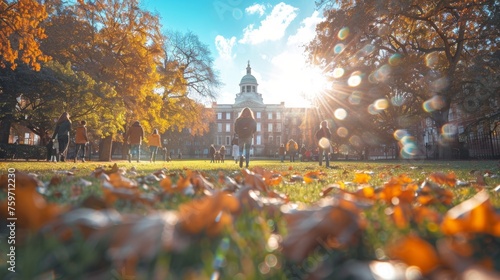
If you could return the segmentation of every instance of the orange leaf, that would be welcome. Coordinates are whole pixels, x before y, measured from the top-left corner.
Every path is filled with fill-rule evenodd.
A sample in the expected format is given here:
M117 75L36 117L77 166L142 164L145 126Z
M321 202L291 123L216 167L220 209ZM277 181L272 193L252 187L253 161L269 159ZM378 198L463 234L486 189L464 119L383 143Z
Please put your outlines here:
M424 276L440 265L440 261L436 251L433 246L426 241L415 235L410 235L399 240L389 246L388 251L389 255L394 258L400 260L404 262L410 266L414 266L418 267L422 272Z
M209 196L180 205L179 208L180 224L183 230L192 234L198 234L204 231L210 236L214 236L220 233L220 231L232 222L232 218L225 215L238 211L240 206L238 200L229 194L218 192L211 196Z
M442 232L449 235L453 235L459 233L482 233L491 234L496 236L500 236L498 230L500 227L500 220L491 203L487 191L481 191L471 198L454 207L447 212L441 225Z
M119 173L113 173L109 174L109 182L113 187L118 188L133 188L137 187L137 182L125 177Z
M447 174L445 174L441 172L434 172L436 173L432 173L429 177L430 179L438 184L443 185L447 185L451 187L455 186L456 184L456 178L454 172L450 172Z
M353 181L354 183L363 184L367 184L368 182L371 178L371 176L365 173L356 173Z

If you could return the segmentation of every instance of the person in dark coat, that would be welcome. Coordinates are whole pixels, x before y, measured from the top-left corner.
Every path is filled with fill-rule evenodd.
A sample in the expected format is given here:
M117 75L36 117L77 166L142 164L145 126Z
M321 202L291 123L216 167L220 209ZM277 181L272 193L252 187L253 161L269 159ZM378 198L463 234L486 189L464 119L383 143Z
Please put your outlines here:
M52 150L52 146L53 142L51 137L48 131L47 130L41 139L41 144L46 147L47 155L47 161L50 161L51 157Z
M325 120L320 123L320 128L316 131L315 136L319 146L319 153L318 157L319 161L319 165L320 167L322 165L323 155L325 158L326 167L329 167L329 158L330 144L330 140L332 135L328 125L328 121ZM327 143L327 145L323 145L322 143Z
M215 163L215 158L216 150L213 144L212 144L209 149L209 154L211 161L210 159L210 163Z
M280 159L281 162L284 162L286 149L284 144L281 144L279 148L278 152Z
M243 167L243 160L246 164L246 168L248 168L249 164L250 150L254 134L256 132L256 128L257 124L252 110L247 107L242 109L239 117L236 120L234 125L235 131L239 138L240 168Z
M130 151L128 155L128 159L130 163L132 159L132 156L136 155L137 157L137 162L140 162L140 147L144 138L144 131L139 121L135 121L129 129L126 135L125 140L126 141L130 144Z
M64 162L66 157L67 149L69 144L70 132L72 123L70 119L70 116L68 112L63 112L56 123L56 127L52 136L52 140L56 138L59 144L59 148L58 161Z
M237 134L234 134L231 144L232 146L232 155L235 161L235 163L238 163L239 155L239 139Z

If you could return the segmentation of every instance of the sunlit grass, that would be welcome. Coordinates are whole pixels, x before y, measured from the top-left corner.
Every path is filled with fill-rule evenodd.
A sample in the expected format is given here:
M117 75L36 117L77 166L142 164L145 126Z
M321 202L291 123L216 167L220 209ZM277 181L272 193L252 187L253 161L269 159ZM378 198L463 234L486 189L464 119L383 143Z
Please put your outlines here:
M146 266L138 266L136 273L137 279L153 279L155 273L163 273L165 279L180 279L188 275L200 279L223 269L224 275L219 279L236 279L244 275L246 279L286 279L301 270L300 264L286 263L279 250L267 249L271 234L288 236L285 220L279 217L273 217L271 213L250 211L241 214L232 227L215 238L192 239L190 246L181 252L162 252ZM485 178L486 188L491 194L491 201L497 208L500 204L498 192L493 191L500 183L498 161L331 161L331 168L319 166L317 162L281 162L277 160L250 160L250 169L260 167L281 175L283 179L279 185L270 187L273 191L283 194L300 209L319 201L325 188L333 184L354 192L359 188L359 184L353 182L357 173L370 174L368 184L375 188L382 187L390 178L404 174L420 185L433 172L454 173L459 181L470 184L450 188L454 195L453 205L475 196L478 191L473 185L479 176ZM74 163L26 162L0 162L0 174L6 174L10 168L37 175L45 184L57 176L59 183L47 187L44 196L48 202L76 206L90 196L103 197L102 181L90 175L96 168L103 167L109 171L115 163L124 173L127 178L137 179L162 169L174 181L190 170L199 172L219 190L226 186L219 180L222 175L234 178L241 177L241 169L231 158L224 163L213 163L203 159L131 163L127 161ZM39 262L46 259L54 261L42 264L49 266L59 263L55 268L58 274L68 277L80 277L101 263L107 247L87 248L84 240L77 235L71 244L65 244L55 239L28 238L26 246L19 246L18 264L25 268L37 268L32 270L23 270L22 275L25 279L35 279L44 268ZM320 260L329 259L336 260L345 258L362 259L376 259L386 244L395 237L407 235L410 229L431 242L443 234L435 226L424 223L407 228L398 228L387 213L387 205L375 201L371 209L362 214L368 222L359 245L344 250L314 251L310 258L317 254ZM111 206L122 214L148 215L155 211L170 210L177 211L179 206L201 197L175 193L156 201L152 206L120 199ZM143 193L156 192L160 189L159 182L138 185ZM304 180L295 180L291 178L304 178L308 173L321 174L309 183ZM263 264L270 259L278 259L281 267L270 268ZM119 278L117 270L109 270L109 278ZM448 209L437 205L435 209L443 214ZM82 192L75 195L74 187L81 185L83 180L85 187L76 187ZM227 251L221 252L224 243L229 243ZM1 243L0 250L7 250L6 243ZM225 262L225 267L217 267L217 262ZM4 200L6 196L2 191L0 200ZM0 258L5 263L4 254Z

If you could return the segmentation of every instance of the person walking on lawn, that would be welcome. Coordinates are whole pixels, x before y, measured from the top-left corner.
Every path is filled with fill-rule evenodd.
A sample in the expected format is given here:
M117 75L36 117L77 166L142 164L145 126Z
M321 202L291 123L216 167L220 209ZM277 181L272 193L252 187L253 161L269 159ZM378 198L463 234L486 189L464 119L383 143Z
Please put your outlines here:
M234 159L236 164L238 163L239 155L239 141L237 133L236 135L235 133L231 143L232 145L232 155Z
M234 125L235 131L239 138L239 145L240 161L239 165L241 169L243 167L243 163L245 160L246 165L245 165L247 169L249 165L250 150L254 134L256 132L256 128L257 124L252 110L248 107L244 107L240 113L240 116L236 120Z
M80 149L82 150L82 162L85 162L86 144L89 142L87 133L86 122L85 120L82 120L79 125L76 129L75 138L75 156L74 160L75 164L77 162Z
M58 152L58 161L65 161L66 154L69 143L70 133L72 123L70 119L70 116L68 112L63 112L59 118L56 123L56 127L53 134L52 139L57 139L59 145Z
M318 143L319 149L319 153L318 157L319 161L319 166L322 166L323 155L325 157L325 161L327 169L329 166L329 158L330 144L330 140L332 135L328 125L328 121L325 120L320 123L320 128L316 131L315 136Z
M214 145L215 144L211 144L210 148L209 149L209 154L211 161L210 159L210 163L215 163L215 159L216 149Z
M148 136L148 143L150 150L151 155L150 160L150 162L155 162L156 156L159 148L161 148L161 137L159 134L158 129L154 129L152 134Z
M292 139L291 139L287 142L286 147L286 149L288 154L290 157L290 162L295 162L295 156L298 150L298 146L297 142L296 142Z
M137 155L137 162L140 162L140 147L144 138L144 131L139 121L135 121L132 125L127 132L124 140L130 144L130 148L128 156L128 161L131 162L132 158L133 155Z

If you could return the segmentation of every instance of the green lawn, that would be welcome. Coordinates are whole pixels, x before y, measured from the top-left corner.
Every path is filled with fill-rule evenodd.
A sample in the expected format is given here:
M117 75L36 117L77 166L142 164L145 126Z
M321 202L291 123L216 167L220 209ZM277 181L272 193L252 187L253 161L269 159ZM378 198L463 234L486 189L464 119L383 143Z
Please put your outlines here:
M442 223L448 209L476 196L482 189L488 196L488 200L497 212L500 205L499 191L495 190L500 184L500 166L498 161L333 161L328 169L315 162L280 162L276 160L251 160L249 169L254 172L243 172L232 159L222 163L211 163L207 160L175 160L170 162L69 162L62 163L40 162L0 162L0 175L6 175L14 169L37 177L42 183L38 190L46 204L63 206L65 215L48 220L41 231L16 229L16 269L19 279L32 279L36 276L60 279L101 276L106 279L170 279L302 279L314 275L321 279L331 279L332 275L346 274L345 279L356 279L356 273L376 262L396 261L395 256L420 269L419 273L429 278L437 269L458 275L466 269L469 262L441 262L443 251L437 244L450 238ZM461 225L473 253L466 260L490 261L492 271L500 271L500 250L481 250L500 242L495 230L470 234L468 225ZM412 258L425 246L407 245L410 255L391 249L391 242L406 236L417 236L429 244L435 254L440 253L435 262ZM122 174L118 182L97 176L95 170ZM414 199L398 192L407 188L419 188ZM44 209L22 204L18 193L16 209ZM11 233L3 227L0 231L2 241L7 239ZM434 178L451 178L453 187ZM0 242L1 252L8 252L9 248L5 242ZM152 173L165 175L172 183L157 177L152 177ZM417 219L417 212L428 216L425 222ZM0 260L4 265L9 258L7 254L1 254ZM498 215L490 213L491 219L500 225ZM1 192L0 201L7 200L7 192ZM134 185L125 191L121 187L124 183ZM229 221L224 228L218 228L220 221ZM110 210L121 219L112 220ZM382 201L389 195L395 197L388 202ZM422 206L431 196L434 202ZM234 200L238 201L239 209L234 210ZM445 202L448 194L452 195L450 203ZM115 163L119 172L111 172ZM12 275L7 270L2 279ZM412 182L399 183L409 177ZM402 202L406 199L412 199L407 205ZM220 190L224 190L222 197L217 196ZM169 222L174 216L179 222ZM24 186L16 185L16 192ZM18 184L23 184L19 175ZM460 263L463 267L452 267Z

